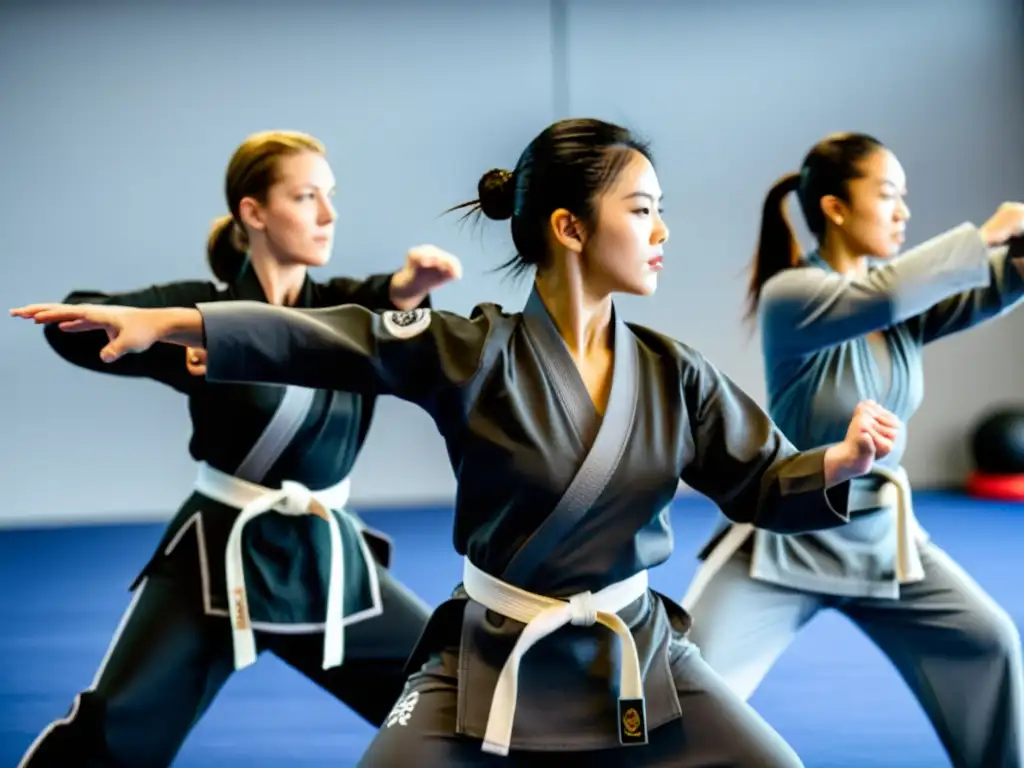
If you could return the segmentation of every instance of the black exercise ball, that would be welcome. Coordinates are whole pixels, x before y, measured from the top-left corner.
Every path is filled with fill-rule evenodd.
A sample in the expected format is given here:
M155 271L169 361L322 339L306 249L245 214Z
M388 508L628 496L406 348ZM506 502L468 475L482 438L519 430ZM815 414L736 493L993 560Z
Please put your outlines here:
M1005 408L990 412L981 419L974 430L971 439L972 454L976 470L982 474L997 475L1024 474L1024 408Z

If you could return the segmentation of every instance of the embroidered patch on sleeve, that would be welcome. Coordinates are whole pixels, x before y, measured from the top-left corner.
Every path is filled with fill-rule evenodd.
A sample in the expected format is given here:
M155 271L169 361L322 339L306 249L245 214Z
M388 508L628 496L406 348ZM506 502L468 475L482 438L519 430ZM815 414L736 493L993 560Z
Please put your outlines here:
M387 311L382 313L382 322L385 329L389 334L399 339L408 339L419 335L429 327L431 320L430 308L418 308L413 310L403 311Z

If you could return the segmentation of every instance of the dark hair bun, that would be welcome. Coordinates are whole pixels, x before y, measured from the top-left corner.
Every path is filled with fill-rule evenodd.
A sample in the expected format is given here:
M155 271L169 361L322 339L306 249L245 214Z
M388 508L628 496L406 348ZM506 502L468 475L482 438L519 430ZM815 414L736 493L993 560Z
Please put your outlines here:
M493 169L486 172L481 178L478 184L478 199L481 212L491 220L505 220L511 218L514 212L515 202L515 177L513 173L500 169Z

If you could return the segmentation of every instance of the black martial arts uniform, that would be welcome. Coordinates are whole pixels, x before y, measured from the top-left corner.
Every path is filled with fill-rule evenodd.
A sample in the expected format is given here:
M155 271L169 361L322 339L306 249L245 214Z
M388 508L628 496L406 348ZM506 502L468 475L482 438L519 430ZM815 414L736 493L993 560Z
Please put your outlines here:
M123 766L130 768L170 765L187 735L233 671L255 659L243 659L229 623L226 552L240 509L252 504L269 507L271 490L293 482L318 493L323 508L334 508L335 527L314 515L261 514L238 528L244 593L238 602L246 621L232 624L255 640L256 650L270 650L379 727L405 682L404 666L429 617L429 608L388 573L391 543L343 508L348 477L367 434L375 403L373 394L257 384L215 384L188 372L183 347L162 344L107 365L98 356L107 339L104 333L65 333L49 325L45 338L66 361L92 370L159 381L188 396L193 428L190 450L200 469L195 491L178 512L133 587L134 596L91 686L76 697L69 714L45 729L23 758L23 767ZM254 271L246 266L235 282L220 290L210 282L178 282L115 296L88 291L74 292L64 302L157 307L238 300L267 301ZM390 274L364 280L334 279L322 285L306 277L297 306L310 308L352 303L374 310L394 309L389 298ZM341 564L342 589L334 629L344 626L342 663L323 669L332 561ZM332 527L340 536L340 558L332 558ZM308 505L299 488L300 514Z
M272 382L394 395L424 408L446 441L457 480L455 547L465 555L463 582L434 614L409 667L414 673L360 766L453 766L561 764L653 766L795 766L801 761L777 734L709 670L685 636L690 620L680 607L647 587L647 569L666 561L674 545L667 511L680 479L715 500L729 518L784 533L827 528L845 523L849 482L825 491L824 448L799 454L755 403L693 349L645 328L614 318L614 373L604 416L595 408L568 350L536 291L523 313L511 314L492 304L479 305L469 318L427 310L376 314L351 306L311 312L248 303L201 304L210 380Z

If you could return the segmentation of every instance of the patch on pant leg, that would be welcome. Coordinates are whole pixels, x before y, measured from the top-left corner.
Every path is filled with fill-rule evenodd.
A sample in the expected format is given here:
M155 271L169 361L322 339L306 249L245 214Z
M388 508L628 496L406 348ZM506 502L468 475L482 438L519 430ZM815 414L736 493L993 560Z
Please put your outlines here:
M420 695L418 691L413 691L398 700L386 718L385 727L390 728L395 725L407 726Z

